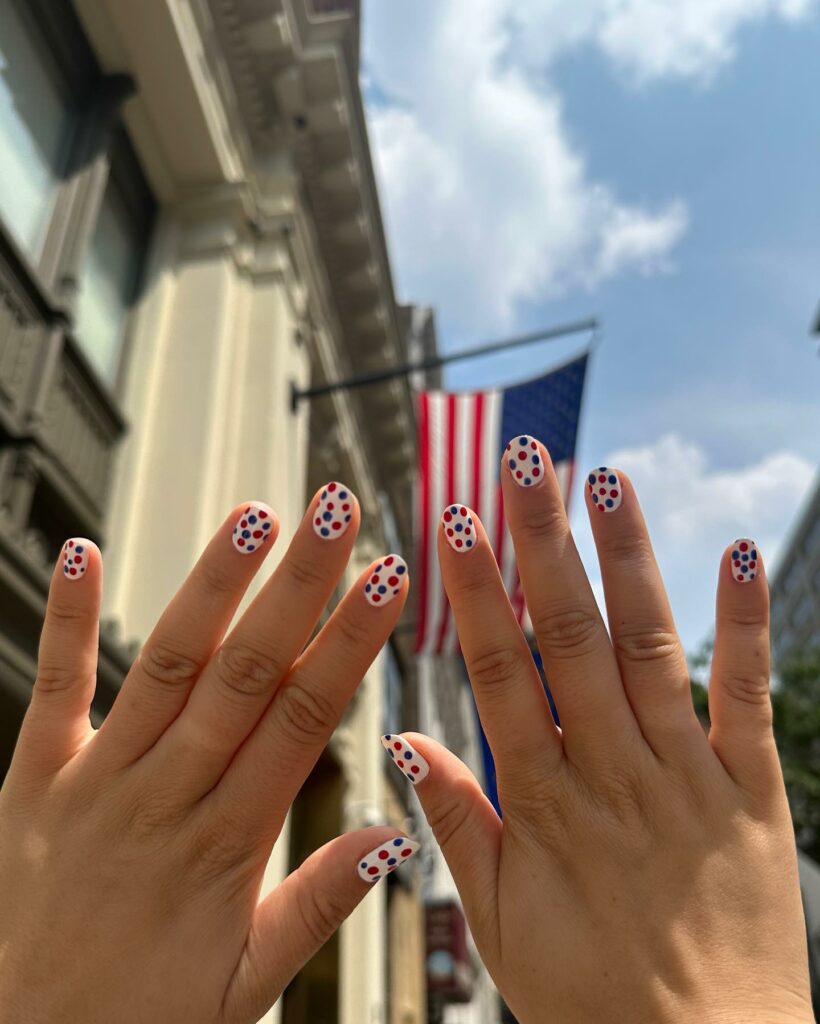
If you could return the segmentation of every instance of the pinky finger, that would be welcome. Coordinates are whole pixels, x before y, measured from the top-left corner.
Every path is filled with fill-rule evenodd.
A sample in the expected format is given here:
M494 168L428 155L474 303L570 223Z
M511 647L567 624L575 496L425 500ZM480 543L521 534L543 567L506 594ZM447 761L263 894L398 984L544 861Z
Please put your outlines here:
M257 907L245 949L224 1000L224 1021L258 1020L270 1008L299 969L335 932L377 882L410 859L420 845L388 827L380 826L343 835L333 840L312 854L268 896Z
M87 742L90 732L89 711L95 690L102 581L101 554L94 543L84 538L71 538L63 546L52 574L44 622L39 645L38 668L30 706L25 718L15 759L31 764L38 773L55 773Z
M769 652L769 599L765 572L755 542L742 538L726 549L721 562L717 601L716 632L709 693L709 707L712 726L709 741L732 778L744 788L762 793L771 793L776 784L779 789L780 771L772 729L772 709L769 690L770 659Z

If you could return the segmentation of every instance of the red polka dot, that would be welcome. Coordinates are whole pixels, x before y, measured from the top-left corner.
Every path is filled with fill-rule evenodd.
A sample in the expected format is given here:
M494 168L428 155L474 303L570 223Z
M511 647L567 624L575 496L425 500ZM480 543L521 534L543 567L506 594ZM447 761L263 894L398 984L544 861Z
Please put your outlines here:
M452 537L454 535L454 531L451 527L446 530L447 537L448 536Z
M247 521L246 519L242 519L240 525L243 528L247 527Z
M467 508L462 506L460 509L460 513L463 517L467 515Z
M416 774L420 773L420 767L417 765L413 765L411 768L411 773Z
M78 555L75 555L74 560L75 564L80 564L82 561L82 556ZM754 566L754 563L750 563L750 565Z
M511 448L511 443L508 443L506 447L506 449L508 452Z
M399 750L401 749L402 745L400 742L395 742L394 745L394 749Z
M381 599L381 595L377 593L371 595L372 602L379 603Z
M534 477L538 477L540 475L540 471L538 467L534 467L532 470L532 474Z
M74 541L72 540L68 542L69 549L70 547L71 549L74 545Z
M345 503L342 506L342 510L347 513L350 509L350 505L349 503Z
M378 574L374 574L371 578L370 582L374 585L377 585L379 581L379 577Z
M333 502L328 502L326 506L327 510L331 511L334 510L335 506Z
M241 547L245 545L245 540L241 538L237 538L237 545Z
M333 522L332 525L332 529L337 531L342 528L341 527L342 523L340 522Z
M610 497L615 498L619 495L617 489L614 489L610 491Z
M603 484L606 480L606 479L605 475L601 474L598 478L598 482Z
M599 512L603 512L605 511L605 507L603 503L596 505L596 507Z
M465 535L470 535L471 533L471 529L470 527L466 527L464 531Z
M402 851L401 856L404 857L411 855L412 851L411 849L407 848Z
M404 761L402 760L397 760L397 762L396 762L399 768L403 768L404 766Z
M327 490L331 493L335 491L336 487L336 482L332 482L328 485Z
M536 450L537 450L537 443L533 441L532 441L530 445L531 449Z
M383 860L387 859L389 855L388 851L384 850L382 850L379 854L379 859Z
M375 866L368 868L368 874L372 875L377 874L378 874L379 870L379 868Z
M739 545L739 550L740 548L741 552L746 552L748 549L748 544L744 542Z
M392 565L394 560L393 556L389 556L384 560L384 564L388 566Z
M599 488L599 494L601 495L605 495L606 493L606 489L602 487L603 488Z
M750 569L754 569L756 566L756 561L754 560L750 560L748 564Z
M265 511L260 509L258 512L259 517L263 519L267 518L268 513Z
M255 538L259 538L263 536L263 532L260 530L256 530L252 532L252 536Z
M76 575L77 571L76 568L72 567L69 569L69 573L72 575Z
M390 576L387 581L389 586L394 587L398 584L398 576Z
M527 453L525 450L521 450L520 452L519 450L518 457L519 461L521 461L527 458Z
M316 526L320 526L322 521L320 517L317 517L315 520L315 524Z
M452 514L448 511L446 511L443 516L444 521L448 523L452 520Z
M515 474L516 478L520 479L521 478L523 477L523 473L521 470L517 470Z
M741 561L738 559L739 560L735 560L733 564L737 567L738 567L741 565Z
M455 543L456 547L460 547L464 545L461 539L456 539Z

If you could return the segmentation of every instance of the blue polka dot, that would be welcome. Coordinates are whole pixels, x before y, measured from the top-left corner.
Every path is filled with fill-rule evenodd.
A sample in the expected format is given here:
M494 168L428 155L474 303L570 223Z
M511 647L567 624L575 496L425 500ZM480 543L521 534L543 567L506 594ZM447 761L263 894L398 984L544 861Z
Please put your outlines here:
M455 532L462 532L463 530L463 524L458 522L455 526Z
M519 444L523 446L527 445L527 436L523 436L519 438Z
M257 516L255 515L250 515L248 518L250 523L253 524L257 522Z
M593 503L597 504L599 499L598 496L599 495L592 495L592 499Z
M345 516L345 522L349 522L351 518L351 514L350 516L349 514Z
M269 530L271 526L270 522L266 522L262 525L264 530Z
M366 868L367 866L367 862L365 861L366 862L361 862L360 868Z
M749 560L749 555L744 553L741 557L742 561L746 562L747 561Z
M404 844L404 839L402 838L397 838L393 840L393 845L397 847L398 847Z
M249 538L251 535L251 531L250 531L246 529L242 531L242 537L245 538Z
M341 500L345 500L348 496L348 492L344 490L343 490L339 492L339 497Z
M511 459L507 461L510 469L515 469L516 464L515 460Z
M599 472L604 473L607 471L607 467L603 466L601 467L599 467Z
M453 515L457 514L458 510L456 506L451 506L450 511Z
M367 584L365 590L366 588L366 593L370 593L370 592L372 588L370 584Z
M399 575L403 575L406 571L406 567L402 565L397 567L396 572Z
M754 560L758 559L757 558L757 554L756 549L753 549L751 553L751 558ZM76 550L80 551L83 549L79 548Z
M613 500L609 498L607 498L605 502L606 507L608 508L612 508L614 504Z
M748 570L748 566L744 565L742 565L739 570L741 574L746 573Z
M467 522L469 523L467 524L473 526L473 522L472 518L468 517Z
M375 574L376 573L380 572L382 568L382 565L379 565L373 570Z
M233 531L234 536L238 531L238 528L235 527Z
M324 521L331 521L332 519L332 513L328 511L324 512L322 517Z
M248 551L252 551L255 549L255 545L247 545L247 549Z
M734 550L733 550L731 555L732 559L738 559L740 554L738 550L736 549Z
M524 481L524 485L528 487L531 483L531 478L525 476Z
M75 552L82 554L84 550L83 546L78 545L75 550L77 551Z
M321 499L323 500L327 498L327 494L328 494L327 490L324 490L321 495Z
M386 734L384 737L384 739L389 741L392 737L391 734Z
M330 532L328 528L326 527L321 527L320 532L322 536L328 536Z
M388 752L391 757L391 758L395 758L395 755L393 751L391 750L388 751Z
M615 475L609 475L608 480L609 483L613 485L617 483L617 479Z
M382 594L386 593L386 586L382 585L378 587L378 591L381 595Z
M412 759L413 755L411 751L405 751L404 754L405 759L409 760Z
M473 546L473 542L472 540L468 540L466 543L466 545L468 548Z
M594 474L590 474L588 478L590 484L594 484L596 482L596 478Z
M405 773L407 778L412 782L414 781L414 780L413 776L409 773Z
M397 859L395 858L390 858L386 861L388 866L392 866L397 863Z
M537 454L532 456L532 461L533 465L539 465L540 463L540 458Z

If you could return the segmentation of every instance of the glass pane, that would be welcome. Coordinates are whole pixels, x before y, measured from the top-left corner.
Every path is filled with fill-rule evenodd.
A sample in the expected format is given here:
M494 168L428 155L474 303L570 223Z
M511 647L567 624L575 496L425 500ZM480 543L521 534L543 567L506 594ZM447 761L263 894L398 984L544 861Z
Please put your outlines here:
M143 253L144 238L112 178L108 183L95 232L82 271L77 310L76 336L78 343L102 378L111 385L115 382L128 313L136 296Z
M46 227L56 196L71 124L70 107L48 68L44 54L11 0L0 0L0 213L6 226L27 254L36 261L40 254Z

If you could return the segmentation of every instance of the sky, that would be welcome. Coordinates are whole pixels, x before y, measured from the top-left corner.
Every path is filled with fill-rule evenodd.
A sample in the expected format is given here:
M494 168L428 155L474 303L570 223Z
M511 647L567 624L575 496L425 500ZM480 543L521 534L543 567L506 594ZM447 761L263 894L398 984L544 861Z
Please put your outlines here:
M820 297L820 0L423 0L401 5L371 1L363 4L363 82L369 130L398 299L435 306L442 351L595 315L603 325L588 376L571 505L572 528L597 597L603 592L580 487L587 467L604 463L626 470L636 485L685 647L694 652L712 630L717 563L724 546L741 535L756 539L770 572L820 465L820 344L809 332ZM446 385L460 389L498 386L535 376L585 347L582 336L458 364L447 370Z

